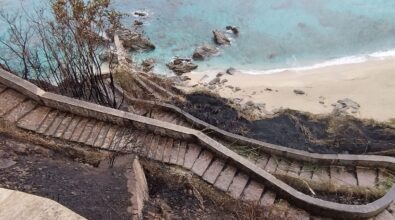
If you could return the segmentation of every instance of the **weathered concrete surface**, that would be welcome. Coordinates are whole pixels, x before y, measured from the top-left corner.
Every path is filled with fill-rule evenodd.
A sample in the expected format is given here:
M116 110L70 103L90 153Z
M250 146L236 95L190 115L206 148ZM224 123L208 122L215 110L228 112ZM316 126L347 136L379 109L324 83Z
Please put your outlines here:
M21 192L0 188L0 219L15 219L21 220L25 219L34 220L81 220L86 219L81 216L75 213L69 209L49 199Z

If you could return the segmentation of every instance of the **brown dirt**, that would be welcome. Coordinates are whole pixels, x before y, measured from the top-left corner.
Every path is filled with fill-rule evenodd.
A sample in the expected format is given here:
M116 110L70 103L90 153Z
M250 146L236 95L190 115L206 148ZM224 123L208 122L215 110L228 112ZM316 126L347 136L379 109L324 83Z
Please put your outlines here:
M40 146L13 140L0 132L0 159L10 159L16 162L16 164L6 169L1 169L0 176L0 187L17 190L52 199L69 208L79 214L89 219L130 219L131 214L127 212L131 196L128 192L126 178L124 174L125 169L121 167L110 169L102 168L98 168L78 162L54 151Z

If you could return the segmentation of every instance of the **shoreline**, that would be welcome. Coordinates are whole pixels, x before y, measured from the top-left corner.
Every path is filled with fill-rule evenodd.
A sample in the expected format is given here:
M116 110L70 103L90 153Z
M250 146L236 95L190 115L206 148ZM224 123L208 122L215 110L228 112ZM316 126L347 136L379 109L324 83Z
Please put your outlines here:
M395 117L395 58L387 58L379 60L370 60L365 62L348 64L336 65L307 70L292 70L284 71L273 74L266 74L239 72L233 75L224 74L221 78L221 80L227 79L226 83L218 85L208 90L217 93L224 98L235 99L241 99L243 104L249 101L266 105L266 109L270 112L276 112L277 109L285 108L317 114L327 114L332 112L336 103L340 100L348 98L359 104L359 108L351 113L355 117L363 119L373 119L380 122L387 122ZM219 71L215 70L200 72L192 72L185 75L191 78L183 88L186 92L204 88L208 89L208 83L215 78ZM302 95L295 94L294 90L301 90L306 93ZM239 87L241 91L237 91L228 87Z

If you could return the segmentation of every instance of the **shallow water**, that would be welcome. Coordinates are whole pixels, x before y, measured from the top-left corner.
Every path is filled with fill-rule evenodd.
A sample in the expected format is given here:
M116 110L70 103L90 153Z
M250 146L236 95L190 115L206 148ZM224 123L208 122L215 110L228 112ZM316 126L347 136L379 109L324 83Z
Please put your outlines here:
M145 20L144 30L157 47L156 51L134 55L138 61L151 56L160 63L158 71L165 71L164 63L169 61L175 56L190 57L194 49L199 45L207 42L212 43L212 29L224 29L228 25L239 26L241 35L233 38L231 46L221 48L221 55L199 63L199 70L216 69L224 69L230 66L245 70L265 70L294 67L308 66L329 60L338 59L325 64L330 65L342 62L363 62L367 56L354 56L395 49L395 0L295 0L223 0L219 1L201 0L115 0L113 6L123 12L131 14L136 10L146 10L150 15ZM0 0L2 5L12 9L20 4L18 1ZM133 20L138 19L132 16L124 20L126 26L132 26ZM24 0L26 5L30 0ZM381 56L394 54L388 53Z

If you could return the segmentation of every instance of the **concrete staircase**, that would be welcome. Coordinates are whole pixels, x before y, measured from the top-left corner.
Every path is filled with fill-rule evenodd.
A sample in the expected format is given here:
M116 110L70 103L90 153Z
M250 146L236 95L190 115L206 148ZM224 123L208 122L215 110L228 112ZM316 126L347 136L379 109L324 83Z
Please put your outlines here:
M40 101L33 95L23 95L32 91L15 90L16 84L11 88L4 83L0 87L0 117L16 124L20 128L47 136L80 143L105 150L132 153L161 162L180 166L191 171L216 188L227 193L234 198L252 202L264 206L270 206L278 202L279 198L289 200L310 212L300 212L300 216L293 216L293 219L310 219L312 213L330 216L335 216L342 212L342 218L350 219L354 218L369 217L375 213L379 215L374 219L395 219L394 204L389 205L395 196L395 190L391 190L388 194L374 203L361 206L346 205L326 201L306 196L267 173L286 175L320 181L333 181L339 184L366 187L374 187L382 181L386 181L389 177L386 164L394 164L393 159L381 157L360 157L363 162L351 161L345 165L339 165L335 159L332 164L320 165L319 160L312 157L311 161L290 159L286 155L282 156L268 154L250 162L228 150L219 143L198 132L194 131L186 127L192 127L190 123L177 116L158 111L152 111L152 117L160 120L146 119L140 116L134 116L80 101L75 102L67 98L62 102L54 100L62 97L50 94L44 94L45 102ZM378 167L374 162L372 166L360 166L360 164L368 164L375 159L385 161ZM100 114L93 114L91 108L97 108ZM108 120L115 115L117 120ZM185 128L177 126L170 123L186 126ZM126 119L136 122L129 123ZM196 138L191 137L192 132ZM161 122L163 120L171 123ZM346 161L347 159L337 158Z

